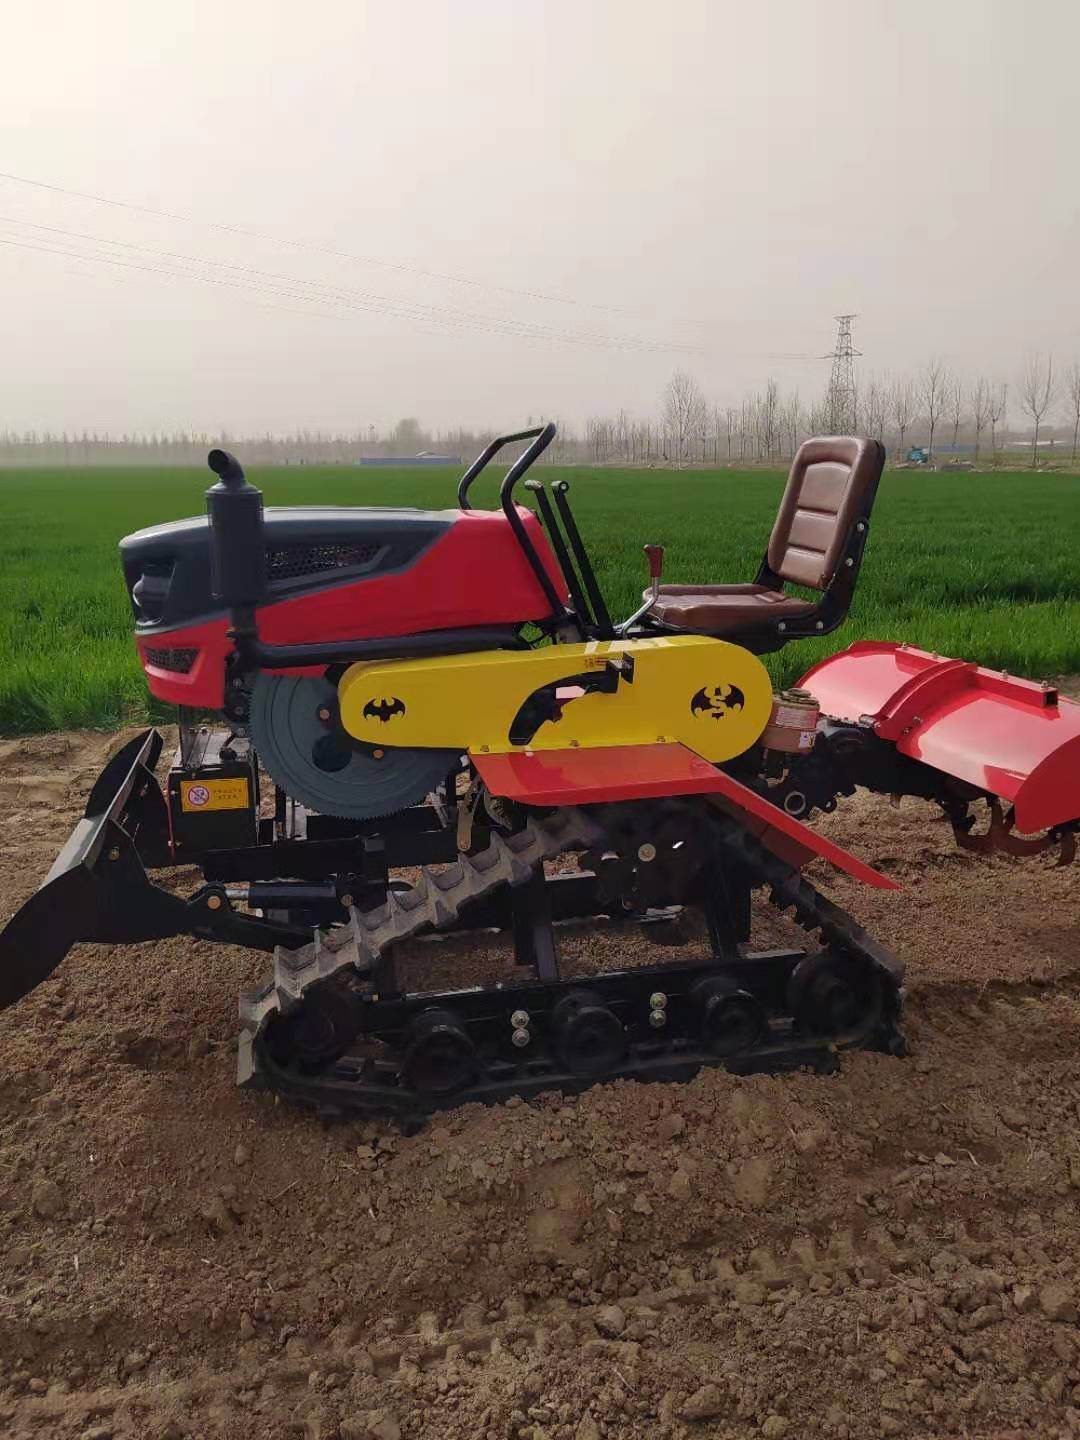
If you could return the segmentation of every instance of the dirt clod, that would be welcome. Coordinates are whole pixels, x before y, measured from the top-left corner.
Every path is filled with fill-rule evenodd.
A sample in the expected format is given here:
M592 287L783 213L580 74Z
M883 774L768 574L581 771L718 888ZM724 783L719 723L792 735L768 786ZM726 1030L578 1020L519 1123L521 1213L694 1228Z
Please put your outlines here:
M31 1197L32 1209L37 1216L44 1219L53 1219L60 1215L64 1207L64 1197L59 1187L53 1180L42 1179L35 1182Z
M626 1315L619 1305L609 1304L601 1307L596 1316L596 1325L602 1334L611 1337L617 1337L621 1335L626 1325Z
M1070 1287L1056 1283L1052 1283L1043 1287L1039 1293L1039 1303L1042 1311L1050 1320L1068 1322L1075 1321L1077 1317L1077 1307Z
M718 1417L731 1408L717 1385L710 1383L702 1386L691 1395L682 1407L681 1414L684 1419L691 1421L704 1421Z

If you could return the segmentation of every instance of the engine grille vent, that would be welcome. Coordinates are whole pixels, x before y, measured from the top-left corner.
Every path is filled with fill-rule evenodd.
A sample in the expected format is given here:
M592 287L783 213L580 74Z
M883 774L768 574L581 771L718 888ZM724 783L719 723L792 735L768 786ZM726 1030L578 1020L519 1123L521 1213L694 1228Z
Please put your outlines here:
M351 542L287 545L267 550L267 573L270 581L288 580L321 574L341 569L365 566L375 559L384 546Z
M199 651L195 648L157 648L147 647L144 651L148 664L157 668L175 673L186 674L191 672Z

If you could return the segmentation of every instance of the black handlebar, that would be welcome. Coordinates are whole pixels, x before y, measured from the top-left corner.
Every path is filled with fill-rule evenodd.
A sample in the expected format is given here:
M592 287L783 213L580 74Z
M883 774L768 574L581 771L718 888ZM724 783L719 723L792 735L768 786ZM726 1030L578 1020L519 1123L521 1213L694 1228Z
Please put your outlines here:
M459 508L467 510L471 508L467 498L469 488L476 477L502 448L509 444L528 439L539 441L550 429L550 434L541 444L530 446L514 465L520 466L525 462L518 475L524 472L547 446L556 433L554 424L549 422L546 426L529 429L499 437L490 442L468 468L459 482L457 496Z
M552 421L537 430L524 433L534 436L533 442L509 468L500 487L500 502L509 524L549 604L552 620L565 616L566 607L527 532L513 500L513 491L517 483L556 436L556 426Z
M469 510L468 492L472 482L503 447L514 442L528 440L532 442L509 468L501 484L499 495L501 505L516 539L548 602L553 619L565 615L565 605L526 531L513 500L513 490L518 482L554 439L557 431L553 421L542 426L498 437L489 443L460 479L457 495L459 508Z
M515 438L524 438L530 434L536 437L531 444L508 469L500 488L500 500L505 512L511 501L512 492L517 482L533 464L550 444L557 432L554 422L549 422L539 429L525 433Z

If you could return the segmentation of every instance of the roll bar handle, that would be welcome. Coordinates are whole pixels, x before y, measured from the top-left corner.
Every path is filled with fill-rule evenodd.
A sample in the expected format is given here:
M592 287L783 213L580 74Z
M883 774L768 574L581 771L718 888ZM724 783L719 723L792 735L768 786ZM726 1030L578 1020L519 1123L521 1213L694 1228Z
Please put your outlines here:
M508 494L507 483L513 475L510 490L550 444L556 433L556 427L552 421L545 425L494 438L467 469L459 482L457 494L459 508L467 510L472 508L468 498L468 493L473 481L501 449L510 444L526 440L534 441L511 467L504 480L500 495Z

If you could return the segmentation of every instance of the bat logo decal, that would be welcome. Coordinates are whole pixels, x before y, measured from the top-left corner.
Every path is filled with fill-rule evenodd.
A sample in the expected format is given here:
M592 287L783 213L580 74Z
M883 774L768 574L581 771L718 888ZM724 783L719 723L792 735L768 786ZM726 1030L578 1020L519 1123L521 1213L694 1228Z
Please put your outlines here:
M708 714L718 720L724 717L728 711L740 712L745 704L745 698L742 692L737 686L725 683L709 687L703 687L696 692L690 703L690 710L693 715Z
M377 700L373 698L366 703L362 713L364 719L377 719L382 723L386 723L396 716L406 714L406 706L400 698L394 697L381 697Z

